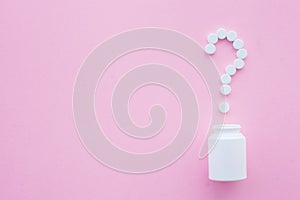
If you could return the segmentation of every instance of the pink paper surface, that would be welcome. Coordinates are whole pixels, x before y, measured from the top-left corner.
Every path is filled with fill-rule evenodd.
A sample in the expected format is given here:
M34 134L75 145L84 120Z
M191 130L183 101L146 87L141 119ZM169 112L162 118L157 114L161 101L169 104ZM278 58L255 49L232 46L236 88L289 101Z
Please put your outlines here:
M0 4L0 64L1 68L0 79L0 135L0 199L45 199L101 199L105 200L126 199L192 200L205 199L245 200L260 199L300 199L300 163L299 88L300 75L299 60L300 30L299 1L293 0L282 1L276 0L271 1L251 0L204 1L154 0L150 1L130 0L126 1L66 0L40 1L2 0ZM220 27L236 30L240 38L244 40L249 56L246 60L246 67L233 77L232 92L228 100L233 107L225 120L229 123L238 123L242 125L242 132L247 136L248 164L248 179L240 182L222 183L209 181L207 175L207 160L198 160L199 149L208 125L209 101L203 81L200 76L196 76L190 66L186 66L175 58L172 62L169 55L162 55L157 52L148 52L140 53L117 63L108 70L97 90L96 105L98 119L105 122L108 135L115 144L131 151L151 151L164 145L177 133L179 117L178 105L171 94L161 88L153 86L146 87L134 96L129 108L134 120L141 125L148 123L146 110L157 101L165 105L170 115L162 135L141 143L119 133L111 119L111 114L103 115L101 109L108 109L101 95L111 92L114 79L135 64L153 61L166 62L185 75L195 90L199 103L200 119L197 137L187 152L175 163L167 168L154 173L135 175L118 172L102 165L89 154L82 145L75 128L72 110L72 99L73 85L82 62L97 45L113 35L128 29L151 26L172 29L188 35L204 47L207 35ZM234 51L228 42L222 41L217 46L217 53L212 57L221 72L234 58Z

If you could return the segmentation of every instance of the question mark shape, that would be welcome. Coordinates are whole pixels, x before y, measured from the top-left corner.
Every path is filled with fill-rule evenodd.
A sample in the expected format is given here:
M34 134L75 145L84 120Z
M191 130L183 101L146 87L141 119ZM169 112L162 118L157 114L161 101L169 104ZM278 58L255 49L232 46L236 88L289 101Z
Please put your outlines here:
M220 79L222 84L220 88L220 92L221 94L226 96L230 94L231 92L231 88L229 84L231 83L232 77L232 76L236 74L237 70L238 70L242 69L245 65L244 59L247 57L247 50L243 48L244 44L243 40L237 38L237 34L236 32L232 30L227 32L224 28L219 28L216 33L212 33L208 35L207 39L208 43L205 47L205 52L210 55L212 55L216 52L216 48L215 44L220 40L227 39L227 41L232 42L233 48L237 50L236 55L237 58L233 61L233 64L228 65L225 69L225 73L221 75ZM224 101L219 104L219 111L225 114L230 110L230 106L228 102Z

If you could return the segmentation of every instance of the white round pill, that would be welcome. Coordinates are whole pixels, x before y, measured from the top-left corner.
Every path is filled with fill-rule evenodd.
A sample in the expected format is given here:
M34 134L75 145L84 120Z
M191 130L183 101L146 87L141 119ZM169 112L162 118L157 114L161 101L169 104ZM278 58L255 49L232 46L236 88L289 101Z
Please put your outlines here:
M211 44L207 44L205 47L205 52L208 54L214 54L216 50L216 49L215 45L210 43Z
M223 28L219 28L217 31L217 35L219 39L225 39L227 35L227 31Z
M231 78L230 75L226 74L223 74L221 77L221 82L224 84L229 84L231 82Z
M247 50L245 49L239 49L236 54L238 58L243 59L245 59L247 56Z
M222 85L220 89L220 92L224 95L229 95L231 92L231 87L228 85Z
M234 48L238 50L239 49L243 48L244 46L244 44L243 40L239 39L235 39L237 40L234 40L233 45Z
M235 59L233 63L236 69L242 69L244 67L245 63L242 59L238 58L236 59Z
M218 38L217 34L213 33L212 33L208 35L207 39L209 43L213 44L217 43L218 39Z
M225 113L227 113L229 111L230 107L230 106L227 102L223 102L219 104L219 108L220 112Z
M225 69L226 73L232 76L233 75L236 73L236 67L233 65L228 65Z
M227 34L227 40L231 42L235 40L237 37L237 33L234 31L229 31Z

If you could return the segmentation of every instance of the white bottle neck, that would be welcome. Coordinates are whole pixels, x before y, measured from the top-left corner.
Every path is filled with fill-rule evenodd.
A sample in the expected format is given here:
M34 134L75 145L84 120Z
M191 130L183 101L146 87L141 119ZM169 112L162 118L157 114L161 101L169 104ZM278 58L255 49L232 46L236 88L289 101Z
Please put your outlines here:
M238 124L219 124L221 125L217 125L213 126L213 130L215 134L221 133L224 134L236 134L240 133L241 126Z

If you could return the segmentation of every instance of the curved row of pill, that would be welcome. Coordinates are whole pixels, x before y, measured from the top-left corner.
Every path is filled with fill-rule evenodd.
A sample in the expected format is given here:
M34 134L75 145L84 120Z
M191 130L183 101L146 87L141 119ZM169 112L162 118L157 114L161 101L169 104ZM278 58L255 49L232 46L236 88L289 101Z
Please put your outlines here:
M234 31L228 31L228 32L223 28L219 28L216 33L212 33L208 35L207 39L208 43L205 47L205 52L210 55L214 54L216 52L216 48L215 44L219 41L217 40L228 39L226 40L233 43L233 48L237 50L236 54L237 58L234 60L233 64L229 65L225 68L225 74L221 75L221 81L223 85L221 86L220 91L223 95L229 95L231 92L231 88L229 84L231 81L231 77L235 74L238 69L242 69L243 68L245 64L244 60L247 56L247 50L243 48L244 44L243 40L237 38L237 33ZM229 111L230 107L228 103L229 102L223 102L219 105L219 109L222 113L226 113Z

